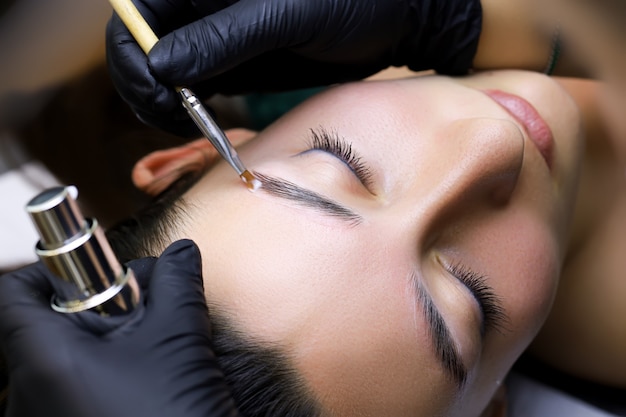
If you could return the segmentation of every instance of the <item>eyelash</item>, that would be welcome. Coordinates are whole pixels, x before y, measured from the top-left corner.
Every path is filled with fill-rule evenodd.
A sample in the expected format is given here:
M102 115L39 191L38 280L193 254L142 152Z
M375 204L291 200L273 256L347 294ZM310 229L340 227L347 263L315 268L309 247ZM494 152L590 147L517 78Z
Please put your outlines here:
M448 268L450 273L462 281L476 295L484 313L484 327L482 330L483 335L486 330L494 330L500 332L505 330L508 319L506 314L497 295L486 285L484 276L477 273L460 264L454 264Z
M352 149L352 145L342 138L338 136L336 132L330 132L322 128L317 129L311 129L311 138L308 145L308 150L320 150L330 153L338 158L346 164L366 187L370 186L372 176L370 171L361 160L360 156Z

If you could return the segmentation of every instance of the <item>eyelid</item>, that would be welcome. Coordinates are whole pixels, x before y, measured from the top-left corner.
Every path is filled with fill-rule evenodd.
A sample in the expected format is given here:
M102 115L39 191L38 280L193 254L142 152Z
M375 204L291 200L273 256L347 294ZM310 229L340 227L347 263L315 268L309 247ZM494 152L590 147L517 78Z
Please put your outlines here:
M308 145L308 150L320 150L331 154L345 163L368 191L373 194L371 187L372 183L372 174L370 169L363 161L360 155L353 149L351 144L348 142L335 131L330 131L322 127L310 130L311 135Z
M448 264L442 262L446 270L463 284L467 288L478 303L482 316L480 333L483 339L487 331L494 330L501 333L505 330L509 321L508 317L499 298L492 288L488 285L486 276L477 273L460 263Z

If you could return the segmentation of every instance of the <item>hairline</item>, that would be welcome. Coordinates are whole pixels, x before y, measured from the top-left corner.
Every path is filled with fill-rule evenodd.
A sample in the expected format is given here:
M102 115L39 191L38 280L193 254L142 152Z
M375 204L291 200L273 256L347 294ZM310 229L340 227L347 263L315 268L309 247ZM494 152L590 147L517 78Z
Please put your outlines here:
M208 303L212 326L212 342L218 364L221 366L236 403L241 407L241 415L249 417L258 416L273 416L298 417L303 415L320 417L328 415L296 368L287 348L278 344L265 342L251 336L242 330L224 307L216 303ZM115 225L106 232L114 251L122 263L143 257L159 256L166 247L176 238L181 219L188 218L188 204L182 195L207 172L186 176L156 198L154 203L150 204L133 216ZM245 410L251 402L253 408L259 409L261 402L244 397L255 389L259 392L267 389L266 397L278 397L263 403L267 410L251 413ZM242 393L239 389L242 381L232 375L241 375L242 371L233 368L242 366L260 379L250 378L243 378L247 388ZM255 363L244 366L233 361L233 356ZM235 352L226 352L227 348ZM264 369L270 373L263 373Z

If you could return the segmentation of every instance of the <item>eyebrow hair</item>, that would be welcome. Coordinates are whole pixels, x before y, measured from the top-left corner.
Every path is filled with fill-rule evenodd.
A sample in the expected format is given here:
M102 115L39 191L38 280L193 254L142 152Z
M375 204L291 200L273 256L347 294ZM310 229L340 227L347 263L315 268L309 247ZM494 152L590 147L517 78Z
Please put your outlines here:
M455 343L451 337L451 333L445 321L429 293L425 289L413 271L412 276L412 282L415 288L416 294L426 318L429 328L434 351L442 366L453 379L459 390L463 387L467 379L468 372L461 358Z
M296 202L303 206L315 209L325 214L345 220L354 225L361 223L363 219L359 214L335 201L325 196L286 180L254 172L254 174L262 183L260 190L281 198Z

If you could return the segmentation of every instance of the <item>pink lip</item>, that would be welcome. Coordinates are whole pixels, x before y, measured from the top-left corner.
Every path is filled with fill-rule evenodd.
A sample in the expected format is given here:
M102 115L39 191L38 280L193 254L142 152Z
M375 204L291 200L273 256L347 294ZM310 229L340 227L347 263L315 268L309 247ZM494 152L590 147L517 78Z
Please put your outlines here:
M528 134L531 140L540 152L549 167L551 167L552 163L554 143L554 139L551 131L547 124L541 117L535 108L527 101L521 97L498 90L484 90L482 91L502 107L521 124Z

